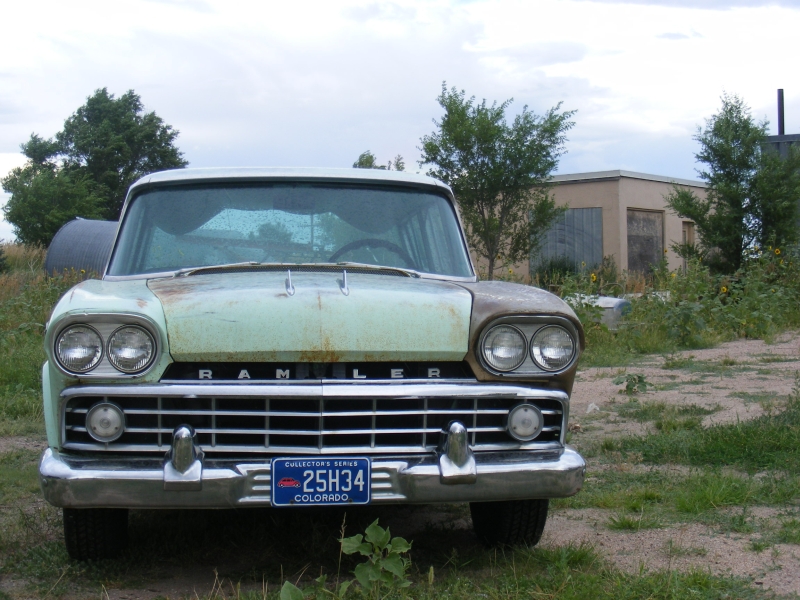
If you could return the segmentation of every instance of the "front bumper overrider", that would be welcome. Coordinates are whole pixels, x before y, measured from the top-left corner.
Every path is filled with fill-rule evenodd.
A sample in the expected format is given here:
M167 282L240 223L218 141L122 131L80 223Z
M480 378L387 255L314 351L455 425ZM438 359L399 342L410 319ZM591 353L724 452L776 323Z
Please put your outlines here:
M206 459L202 461L199 478L181 483L179 473L176 478L171 459L78 455L46 449L39 464L40 482L46 500L54 506L76 508L104 507L133 508L232 508L252 506L267 506L271 504L271 464L269 460L235 459ZM585 471L585 461L574 449L566 447L559 450L469 453L474 459L473 476L443 471L443 454L415 455L371 458L371 504L464 502L569 497L581 489Z

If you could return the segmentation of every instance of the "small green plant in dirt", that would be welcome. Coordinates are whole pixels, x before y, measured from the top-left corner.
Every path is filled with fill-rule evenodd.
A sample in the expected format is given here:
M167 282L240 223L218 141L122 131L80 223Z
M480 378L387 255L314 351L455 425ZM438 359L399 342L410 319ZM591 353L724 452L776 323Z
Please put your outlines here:
M649 514L645 514L644 510L640 510L639 514L633 514L619 513L610 517L607 524L608 528L612 530L625 531L632 531L636 532L645 529L661 528L661 522L656 516Z
M618 385L624 384L625 388L619 392L629 395L633 395L646 392L647 390L652 384L646 381L645 376L640 374L628 374L626 375L620 375L613 379L613 384Z
M630 402L616 406L616 411L621 417L641 422L652 422L657 430L666 432L697 429L701 427L703 417L714 413L721 409L717 406L710 408L701 407L693 404L684 406L678 406L661 402L639 402L633 397Z
M779 530L777 534L777 541L781 543L800 545L800 521L796 518L792 518L782 522Z
M340 540L340 552L348 555L359 554L366 557L366 561L356 566L354 572L357 582L370 598L376 599L385 597L393 592L411 585L411 581L408 577L408 570L411 560L404 556L411 549L411 544L401 537L392 538L389 529L380 527L377 519L365 529L365 535L360 534ZM315 579L315 585L307 590L302 590L288 581L283 584L280 596L281 600L303 600L307 598L343 598L354 581L348 580L343 582L333 591L327 589L325 575Z

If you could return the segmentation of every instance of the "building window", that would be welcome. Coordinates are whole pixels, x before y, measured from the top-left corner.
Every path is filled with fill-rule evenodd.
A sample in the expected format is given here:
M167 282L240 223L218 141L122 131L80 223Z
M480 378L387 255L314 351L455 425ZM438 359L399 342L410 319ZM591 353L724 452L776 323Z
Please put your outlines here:
M664 257L664 212L632 209L627 209L627 218L628 272L649 273Z
M603 256L602 207L568 209L551 227L545 234L539 255L531 259L532 272L536 270L537 266L545 264L554 259L563 257L579 267L583 262L588 267L601 264Z

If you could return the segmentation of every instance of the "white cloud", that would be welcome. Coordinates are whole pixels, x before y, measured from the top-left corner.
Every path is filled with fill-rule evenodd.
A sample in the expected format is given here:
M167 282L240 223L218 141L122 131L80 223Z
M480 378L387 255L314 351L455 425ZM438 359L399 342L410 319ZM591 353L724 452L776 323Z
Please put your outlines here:
M563 100L563 109L578 109L561 172L621 168L684 177L694 177L693 130L717 109L723 90L740 94L759 117L774 115L775 89L788 84L800 11L752 2L610 2L450 1L442 0L309 2L305 3L133 1L126 3L32 1L5 6L4 17L12 24L0 39L0 152L12 154L33 131L50 137L95 88L106 87L117 95L134 88L146 105L182 132L177 142L193 165L296 165L349 166L363 150L371 149L383 163L399 152L414 169L420 136L431 132L441 111L435 100L444 80L476 97L500 101L513 97L512 113L526 104L539 113ZM800 91L787 89L787 131L800 128Z

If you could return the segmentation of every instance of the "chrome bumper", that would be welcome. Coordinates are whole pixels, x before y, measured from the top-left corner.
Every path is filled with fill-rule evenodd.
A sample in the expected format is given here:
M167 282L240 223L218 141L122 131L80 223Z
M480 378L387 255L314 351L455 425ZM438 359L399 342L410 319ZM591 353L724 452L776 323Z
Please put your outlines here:
M79 456L46 449L39 464L40 482L46 500L53 505L63 507L176 508L228 508L271 505L271 465L269 461L203 459L200 481L182 487L174 485L171 462L157 459L117 458L106 456ZM477 474L471 477L443 472L441 455L372 457L372 503L434 503L568 497L581 490L586 464L577 452L568 447L558 452L484 452L472 454Z

